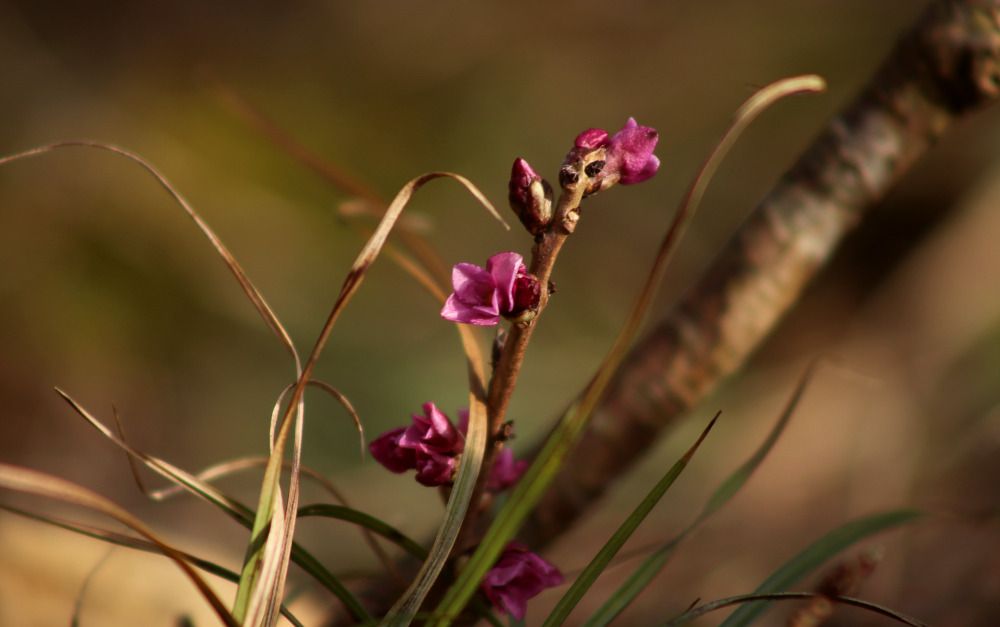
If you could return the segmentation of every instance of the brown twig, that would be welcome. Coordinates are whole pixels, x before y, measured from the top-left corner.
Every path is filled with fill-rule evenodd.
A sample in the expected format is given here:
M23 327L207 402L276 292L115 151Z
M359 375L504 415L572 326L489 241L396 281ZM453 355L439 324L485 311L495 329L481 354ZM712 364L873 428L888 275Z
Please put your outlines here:
M1000 0L937 0L899 44L860 96L833 121L755 210L707 272L630 355L616 377L583 437L523 530L522 537L537 547L564 532L588 505L639 458L660 431L676 423L681 416L742 365L793 304L848 231L900 178L959 117L995 99L1000 91Z

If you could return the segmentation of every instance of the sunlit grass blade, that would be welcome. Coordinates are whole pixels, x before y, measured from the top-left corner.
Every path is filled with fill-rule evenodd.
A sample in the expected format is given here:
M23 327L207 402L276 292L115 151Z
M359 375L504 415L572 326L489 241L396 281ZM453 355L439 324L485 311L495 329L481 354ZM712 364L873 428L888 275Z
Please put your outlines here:
M58 389L56 390L76 413L82 417L103 436L130 456L140 461L149 469L194 495L217 507L242 525L251 528L254 517L253 509L227 496L209 484L159 458L149 455L130 446L66 393ZM293 544L291 552L293 560L328 590L340 599L357 620L371 620L364 608L339 580L309 553L300 547Z
M279 527L273 524L277 516L276 507L281 499L280 470L294 407L300 408L305 387L339 316L361 285L369 268L377 258L396 222L415 191L431 180L449 177L464 186L488 212L509 229L498 212L477 187L460 175L444 172L432 172L411 180L400 190L389 206L382 220L356 258L296 383L283 416L266 469L233 613L241 621L245 621L249 610L263 607L274 608L287 568L287 560L294 530L298 491L298 458L301 430L297 425L287 509ZM463 488L470 480L474 483L485 442L485 409L477 406L477 399L482 398L484 385L481 358L475 359L479 352L470 330L459 329L470 366L470 423L465 450L442 526L429 557L411 588L401 600L406 610L401 615L418 610L410 607L418 595L421 599L439 573L457 535L454 519L463 517L470 497ZM279 543L283 548L281 554L271 548Z
M664 624L663 627L676 627L687 623L701 616L713 611L735 605L746 607L750 604L768 603L774 601L813 599L822 597L834 602L859 608L897 621L903 624L913 627L929 627L927 624L896 611L874 603L851 597L832 595L822 595L818 593L806 592L779 592L777 593L757 593L730 597L710 602L689 610L680 616Z
M234 627L238 624L222 602L201 577L192 568L181 553L156 535L141 521L109 500L87 489L66 480L25 468L0 463L0 487L10 490L32 494L76 505L101 513L129 527L156 545L161 552L176 563L210 605L223 623Z
M663 569L676 547L705 520L720 509L737 494L768 455L788 424L818 366L822 362L814 361L805 370L778 419L761 444L746 461L724 480L711 496L696 519L680 533L650 554L630 576L586 622L585 627L597 627L607 625L630 604Z
M783 592L819 567L828 560L851 545L877 533L913 522L922 515L916 510L903 509L873 515L847 523L824 536L785 563L767 578L753 593L758 594L767 594ZM768 603L762 601L743 605L722 623L722 627L742 627L750 624L767 608Z
M564 415L490 527L476 550L440 603L435 613L441 624L446 624L461 612L478 587L479 583L542 496L583 429L638 333L680 236L697 207L712 176L739 135L766 108L781 98L798 93L821 91L825 85L820 76L808 75L781 80L765 87L752 96L737 112L734 121L703 165L683 200L662 241L653 264L625 323L598 369L581 394Z
M0 502L0 509L37 521L41 522L81 535L114 545L141 551L155 555L165 556L156 544L141 538L90 525L66 520L17 508ZM238 582L239 574L213 562L182 551L177 550L179 554L192 565L200 570L234 583ZM287 608L283 607L281 613L294 625L301 627L301 622Z
M574 581L544 622L543 627L555 627L564 623L571 612L611 562L615 556L684 470L718 419L718 412L702 432L696 441L678 461L667 472L619 527L608 541Z

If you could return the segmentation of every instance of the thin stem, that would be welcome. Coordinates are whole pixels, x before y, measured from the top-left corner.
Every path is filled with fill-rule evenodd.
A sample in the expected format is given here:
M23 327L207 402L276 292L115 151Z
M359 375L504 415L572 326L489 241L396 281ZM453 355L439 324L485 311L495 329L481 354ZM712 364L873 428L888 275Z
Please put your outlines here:
M482 530L477 528L484 512L492 501L486 497L485 490L495 457L501 448L506 415L510 400L517 383L528 345L541 315L547 306L550 294L549 283L556 260L567 239L572 233L579 218L579 207L593 179L584 172L588 164L604 157L603 151L596 151L584 157L577 167L577 180L563 188L555 209L553 223L536 238L528 271L536 277L541 287L540 299L535 315L527 321L514 323L509 330L489 384L487 400L489 437L482 466L471 501L471 510L465 521L456 546L459 551L475 544Z

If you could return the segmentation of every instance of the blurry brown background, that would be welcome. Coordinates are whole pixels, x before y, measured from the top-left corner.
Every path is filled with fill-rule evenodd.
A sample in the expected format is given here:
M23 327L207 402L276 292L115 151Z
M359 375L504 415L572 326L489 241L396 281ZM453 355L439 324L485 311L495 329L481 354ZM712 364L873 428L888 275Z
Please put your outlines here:
M0 2L0 154L67 137L106 140L138 152L162 169L226 241L305 352L309 348L361 243L335 211L349 196L327 184L246 125L219 96L220 87L237 92L310 147L388 197L414 175L441 168L463 173L502 207L511 160L521 155L551 179L576 132L594 125L616 130L630 114L660 130L662 171L652 182L594 198L555 275L560 290L533 345L513 407L523 450L586 379L611 341L680 193L738 105L757 86L791 73L817 72L829 80L829 93L781 103L748 133L719 174L667 280L658 311L685 288L819 127L863 82L924 4L916 1L810 0L531 3L453 2L286 3ZM849 518L909 503L952 514L879 540L886 557L861 595L940 625L1000 624L1000 556L996 523L975 516L998 508L1000 360L1000 183L1000 113L991 110L960 126L871 216L751 365L663 444L548 556L567 572L581 567L712 412L722 408L725 418L674 490L636 535L635 547L668 538L690 519L714 485L757 445L810 356L835 354L847 368L821 370L789 431L745 493L696 536L622 622L643 625L673 616L693 601L747 592L798 549ZM293 367L194 226L141 169L106 153L75 149L0 168L0 459L72 479L106 494L184 546L235 567L247 536L224 516L188 499L152 505L135 489L123 457L73 414L51 389L59 385L107 421L115 404L135 445L192 471L221 460L265 452L270 408ZM352 398L371 436L403 423L427 399L452 413L465 402L463 361L452 329L438 318L435 304L387 260L381 260L335 330L317 374ZM66 624L82 583L105 547L0 512L0 625ZM421 538L433 529L441 505L428 490L359 459L356 436L337 405L310 395L306 462L332 476L357 505ZM119 549L94 577L81 616L82 625L171 625L179 614L206 615L187 582L164 560ZM411 206L431 226L428 235L448 262L483 261L496 250L528 250L529 238L516 228L505 233L455 185L435 182ZM339 573L376 568L353 529L312 519L300 525L303 541ZM332 601L296 578L300 614L312 622ZM595 608L631 567L611 570L575 617ZM248 501L256 498L256 473L222 483ZM49 503L2 494L3 501L50 509ZM539 600L529 615L539 620L558 592ZM870 621L866 615L844 610L839 625ZM764 619L779 624L792 608L784 605Z

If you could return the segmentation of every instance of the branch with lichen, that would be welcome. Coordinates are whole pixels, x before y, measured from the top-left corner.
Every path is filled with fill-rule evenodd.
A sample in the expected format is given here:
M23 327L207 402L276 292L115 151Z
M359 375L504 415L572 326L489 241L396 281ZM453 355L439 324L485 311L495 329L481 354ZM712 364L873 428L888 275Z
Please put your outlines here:
M899 43L859 96L828 126L759 205L706 272L661 321L631 352L566 464L520 534L533 546L541 546L559 535L654 443L657 436L677 423L684 414L742 366L800 296L807 285L833 253L840 241L928 149L958 120L1000 96L1000 0L936 0Z

